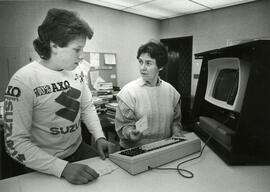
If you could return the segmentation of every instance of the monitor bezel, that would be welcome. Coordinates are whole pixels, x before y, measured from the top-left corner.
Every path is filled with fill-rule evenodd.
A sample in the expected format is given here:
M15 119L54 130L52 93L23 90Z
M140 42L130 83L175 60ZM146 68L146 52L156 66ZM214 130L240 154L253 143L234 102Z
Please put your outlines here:
M249 76L250 64L247 62L236 57L221 57L223 58L218 58L209 60L208 63L208 74L206 91L205 96L205 100L209 102L218 107L237 112L241 112L242 105L245 93L247 83ZM222 69L234 69L239 70L239 74L238 87L236 95L234 101L232 105L227 103L226 101L222 101L217 99L213 97L213 92L218 75Z

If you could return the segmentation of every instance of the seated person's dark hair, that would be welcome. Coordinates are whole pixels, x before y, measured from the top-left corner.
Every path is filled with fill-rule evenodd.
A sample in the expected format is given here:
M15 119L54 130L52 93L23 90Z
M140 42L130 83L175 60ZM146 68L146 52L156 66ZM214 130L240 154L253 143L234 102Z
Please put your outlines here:
M166 47L160 42L151 41L147 43L140 46L137 53L137 59L139 58L141 54L146 53L148 53L150 56L151 57L156 60L156 65L157 63L158 68L162 68L165 67L168 61L168 55Z

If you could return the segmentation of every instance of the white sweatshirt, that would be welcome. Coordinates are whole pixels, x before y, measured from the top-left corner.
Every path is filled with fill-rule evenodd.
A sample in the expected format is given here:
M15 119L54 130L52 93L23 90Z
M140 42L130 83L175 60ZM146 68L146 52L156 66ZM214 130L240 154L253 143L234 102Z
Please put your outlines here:
M35 170L60 177L68 161L61 160L74 153L82 141L81 132L81 120L85 123L91 133L97 139L104 136L95 108L92 102L92 96L88 87L86 86L83 74L78 67L73 71L55 71L45 67L35 61L19 69L13 76L10 81L5 94L4 120L6 124L5 133L5 139L7 150L11 157L24 164L28 167Z
M181 132L182 127L181 122L181 112L179 104L180 99L180 95L173 86L166 82L161 79L159 85L155 86L147 86L145 81L141 78L130 82L123 87L117 96L118 102L118 106L116 110L115 125L116 131L120 139L120 146L127 148L134 147L153 142L170 137L177 132ZM136 129L135 123L144 117L148 118L147 120L148 129L144 130L142 138L136 142L131 141L125 136L126 130L124 129Z

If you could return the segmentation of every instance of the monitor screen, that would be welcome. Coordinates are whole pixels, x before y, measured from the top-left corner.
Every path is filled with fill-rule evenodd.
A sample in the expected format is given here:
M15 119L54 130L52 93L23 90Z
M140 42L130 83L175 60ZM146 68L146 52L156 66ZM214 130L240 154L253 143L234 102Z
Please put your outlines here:
M233 104L236 96L238 87L239 75L238 70L234 69L224 69L220 71L219 72L214 86L213 93L213 98L226 102L231 105Z

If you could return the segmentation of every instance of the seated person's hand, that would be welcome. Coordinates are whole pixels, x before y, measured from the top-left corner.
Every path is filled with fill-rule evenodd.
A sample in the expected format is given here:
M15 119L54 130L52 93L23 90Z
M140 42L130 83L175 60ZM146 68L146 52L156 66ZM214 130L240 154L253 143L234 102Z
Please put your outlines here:
M115 150L115 144L112 143L108 141L104 138L100 138L96 141L97 147L97 149L100 155L101 159L103 159L103 160L107 157L108 157L110 152L114 152Z
M78 185L85 184L94 180L98 178L99 176L99 174L93 169L86 165L82 164L78 164L74 163L75 164L69 163L68 163L64 169L61 176L66 179L70 183Z
M172 137L177 137L175 138L180 137L184 138L185 137L183 133L181 131L173 133Z
M142 132L138 131L140 130L133 129L129 131L128 134L128 138L132 141L136 141L140 140L142 136Z

